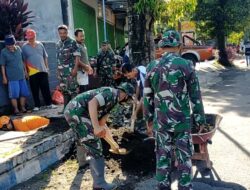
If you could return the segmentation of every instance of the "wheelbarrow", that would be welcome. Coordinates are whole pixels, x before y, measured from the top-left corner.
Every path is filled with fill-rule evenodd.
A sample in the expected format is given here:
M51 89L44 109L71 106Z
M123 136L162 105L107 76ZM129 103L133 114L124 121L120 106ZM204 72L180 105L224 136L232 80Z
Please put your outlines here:
M223 117L217 114L206 114L206 121L208 125L213 126L213 129L210 131L206 133L192 134L192 138L194 146L194 153L192 157L193 160L204 160L206 163L206 167L207 169L211 169L212 167L212 163L209 157L208 149L207 146L208 144L212 144L212 140L211 140L215 133Z

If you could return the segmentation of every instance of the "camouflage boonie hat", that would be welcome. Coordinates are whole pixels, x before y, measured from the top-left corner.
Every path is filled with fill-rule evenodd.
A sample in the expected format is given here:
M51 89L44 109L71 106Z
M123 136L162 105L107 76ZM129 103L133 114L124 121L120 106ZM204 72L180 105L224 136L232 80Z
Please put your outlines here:
M116 88L123 90L128 96L132 97L134 95L135 91L135 89L132 84L131 84L127 82L123 83Z
M180 45L181 41L180 43L180 35L177 31L173 30L167 30L169 31L165 31L163 34L162 40L159 42L159 46L162 47L168 46L172 47L176 47Z

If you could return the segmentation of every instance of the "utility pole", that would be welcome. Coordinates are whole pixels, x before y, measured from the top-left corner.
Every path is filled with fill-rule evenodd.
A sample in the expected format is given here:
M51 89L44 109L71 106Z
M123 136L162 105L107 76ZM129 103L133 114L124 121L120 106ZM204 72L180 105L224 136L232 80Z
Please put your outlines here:
M106 13L105 0L102 0L102 6L103 16L104 30L104 40L107 41L107 37L106 22Z

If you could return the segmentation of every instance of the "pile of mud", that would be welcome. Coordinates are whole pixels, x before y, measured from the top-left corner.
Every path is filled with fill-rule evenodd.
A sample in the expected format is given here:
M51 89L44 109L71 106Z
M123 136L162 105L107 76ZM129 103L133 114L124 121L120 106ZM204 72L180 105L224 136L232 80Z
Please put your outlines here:
M144 139L148 137L147 136L143 134L125 132L127 131L122 128L116 130L116 134L114 134L114 139L119 143L120 147L125 148L130 152L126 155L121 155L111 154L109 151L110 146L104 141L103 142L103 151L106 158L106 160L116 160L117 162L120 166L119 166L123 172L127 172L132 174L144 176L154 172L155 170L155 163L154 140L150 140L144 141ZM117 136L118 133L122 133Z

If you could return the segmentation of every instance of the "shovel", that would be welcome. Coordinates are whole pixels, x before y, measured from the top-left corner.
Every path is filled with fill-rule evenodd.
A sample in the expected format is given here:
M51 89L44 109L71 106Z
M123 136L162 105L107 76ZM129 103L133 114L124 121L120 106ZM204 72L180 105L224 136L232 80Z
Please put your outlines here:
M114 140L110 130L107 126L105 126L106 134L104 138L105 141L109 144L111 148L108 150L112 153L122 155L126 155L130 152L128 150L124 148L120 148L116 141Z
M135 119L133 118L132 117L131 122L130 128L131 132L134 132ZM134 115L136 108L136 103L133 103L132 116Z

